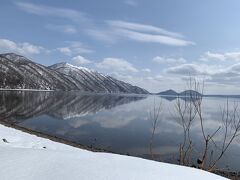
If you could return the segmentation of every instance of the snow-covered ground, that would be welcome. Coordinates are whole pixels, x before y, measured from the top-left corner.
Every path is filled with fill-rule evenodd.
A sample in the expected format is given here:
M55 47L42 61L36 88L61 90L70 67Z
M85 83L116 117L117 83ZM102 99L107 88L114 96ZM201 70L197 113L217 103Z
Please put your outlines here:
M182 179L186 180L190 179L199 180L220 180L225 178L197 169L185 167L152 161L139 158L106 153L94 152L83 150L42 138L0 125L0 179L3 180L66 180L142 180L157 180L161 179L168 180Z

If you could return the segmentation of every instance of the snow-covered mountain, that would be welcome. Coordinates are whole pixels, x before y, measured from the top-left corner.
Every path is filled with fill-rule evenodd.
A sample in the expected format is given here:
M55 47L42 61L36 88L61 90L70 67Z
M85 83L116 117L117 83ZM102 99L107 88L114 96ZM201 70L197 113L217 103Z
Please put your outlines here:
M110 76L106 76L102 74L92 70L86 68L74 66L70 64L66 63L60 63L47 67L37 63L33 62L25 57L12 53L5 54L0 54L0 88L11 89L27 89L58 90L77 90L90 92L117 93L126 93L145 94L149 93L146 90L118 80Z
M132 85L116 79L110 76L104 75L98 72L82 67L74 66L70 64L66 63L59 63L49 67L49 68L74 79L74 84L80 89L84 89L85 91L102 92L118 92L129 93L144 94L148 93L147 91L143 89L136 86L132 86Z

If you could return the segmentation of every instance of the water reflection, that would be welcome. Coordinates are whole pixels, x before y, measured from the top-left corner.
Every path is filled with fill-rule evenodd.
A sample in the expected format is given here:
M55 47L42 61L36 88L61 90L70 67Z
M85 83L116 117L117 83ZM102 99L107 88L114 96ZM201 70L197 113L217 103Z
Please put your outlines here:
M159 96L162 98L168 101L173 101L179 99L183 100L184 101L195 101L201 98L201 96L170 96L162 95L164 96Z
M110 109L117 106L146 98L147 97L141 96L124 96L112 95L86 94L74 92L34 92L20 91L22 92L14 91L15 92L7 91L2 91L0 94L0 114L1 120L6 120L13 123L19 123L31 118L43 115L47 115L59 119L69 119L76 118L87 115L91 114L95 114L99 111L105 109Z
M178 163L179 146L183 141L184 133L181 122L174 110L175 100L171 99L165 99L158 96L136 96L88 94L83 94L72 92L65 93L59 92L0 92L0 120L11 123L54 136L60 137L65 139L71 141L91 147L101 148L121 154L127 154L151 159L153 157L158 160L174 163ZM225 100L217 98L203 98L203 110L205 121L206 132L211 132L221 124L220 118L219 105L225 104ZM219 167L224 167L228 165L232 170L239 170L240 161L239 144L236 140L222 160ZM194 157L200 154L202 146L202 136L200 127L198 121L193 121L191 131L191 139L195 144ZM154 139L151 145L151 153L149 147L152 138L153 122L149 117L149 114L153 108L155 102L156 106L162 103L162 107L159 119L154 128ZM221 133L219 133L217 139L221 140ZM237 99L232 99L232 101L237 101Z

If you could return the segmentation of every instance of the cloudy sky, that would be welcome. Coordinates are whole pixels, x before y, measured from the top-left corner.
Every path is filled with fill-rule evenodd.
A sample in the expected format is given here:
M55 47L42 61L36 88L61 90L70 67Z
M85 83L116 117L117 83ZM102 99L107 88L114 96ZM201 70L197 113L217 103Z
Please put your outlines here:
M44 65L50 65L60 62L66 62L76 65L91 68L144 88L152 92L157 92L168 89L183 90L190 75L205 81L205 93L234 94L240 94L240 10L240 0L210 0L193 1L189 0L90 0L54 0L50 1L44 0L20 1L2 0L0 8L0 52L16 52Z

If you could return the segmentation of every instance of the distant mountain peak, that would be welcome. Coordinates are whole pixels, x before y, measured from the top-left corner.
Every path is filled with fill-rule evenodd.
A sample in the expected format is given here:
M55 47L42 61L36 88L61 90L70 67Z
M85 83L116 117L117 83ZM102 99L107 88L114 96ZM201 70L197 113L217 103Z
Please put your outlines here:
M177 93L177 92L171 89L169 89L165 91L172 92Z
M16 57L17 56L22 57L24 56L11 52L13 53L4 53L0 55L3 56L7 56Z
M19 55L15 53L3 53L5 54L0 54L0 56L4 57L10 60L16 61L23 60L29 60L27 58L21 55Z
M182 92L181 91L180 95L185 96L202 96L202 94L194 90L186 90Z
M75 69L89 71L93 71L85 67L77 66L71 64L66 62L60 62L62 63L57 63L53 65L49 66L49 68L53 69L66 68Z
M165 95L176 96L179 94L177 92L171 89L165 91L163 91L159 93L156 94L160 95Z

